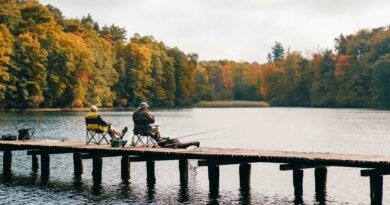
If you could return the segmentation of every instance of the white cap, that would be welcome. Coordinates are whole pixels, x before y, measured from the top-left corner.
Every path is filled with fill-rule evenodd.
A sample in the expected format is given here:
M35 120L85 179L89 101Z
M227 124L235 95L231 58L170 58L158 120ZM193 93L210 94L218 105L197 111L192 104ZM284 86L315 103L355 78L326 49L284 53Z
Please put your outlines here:
M148 108L149 106L146 102L142 102L139 104L139 108Z
M92 113L93 112L97 112L98 109L96 105L92 105L91 108Z

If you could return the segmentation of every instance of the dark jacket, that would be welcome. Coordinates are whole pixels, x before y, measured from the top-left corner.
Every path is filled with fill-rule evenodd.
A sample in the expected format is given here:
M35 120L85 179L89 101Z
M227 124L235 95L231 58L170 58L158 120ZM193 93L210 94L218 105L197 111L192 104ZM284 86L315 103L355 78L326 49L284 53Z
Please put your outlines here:
M140 108L136 110L135 110L132 117L133 118L134 126L134 130L133 128L134 133L145 131L150 127L149 125L155 123L154 116L149 113L148 112L146 109Z

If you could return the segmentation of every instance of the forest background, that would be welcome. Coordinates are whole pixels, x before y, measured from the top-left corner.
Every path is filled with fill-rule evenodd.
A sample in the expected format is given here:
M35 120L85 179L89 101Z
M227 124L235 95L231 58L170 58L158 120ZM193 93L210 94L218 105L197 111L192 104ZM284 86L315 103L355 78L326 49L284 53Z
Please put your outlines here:
M90 15L77 19L65 18L60 10L50 5L44 6L36 1L0 0L0 109L51 108L68 108L87 107L93 104L104 107L122 107L135 106L143 100L157 107L176 107L191 106L200 101L233 100L265 101L275 106L390 108L390 26L371 29L362 29L354 34L346 35L341 34L335 38L335 48L321 50L309 57L305 57L299 52L284 48L281 43L275 42L268 55L268 62L264 64L223 60L199 61L196 53L186 53L175 47L170 47L150 36L133 35L129 40L125 29L115 25L101 27Z

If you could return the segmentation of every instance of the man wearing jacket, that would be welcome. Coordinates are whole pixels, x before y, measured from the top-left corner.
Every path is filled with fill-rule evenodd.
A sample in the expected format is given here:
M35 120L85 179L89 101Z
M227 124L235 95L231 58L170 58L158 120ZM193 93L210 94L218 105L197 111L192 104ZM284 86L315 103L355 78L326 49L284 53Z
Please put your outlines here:
M195 146L199 147L200 143L198 141L194 142L182 143L176 138L166 138L161 137L157 127L153 127L151 126L155 121L154 116L149 113L148 110L149 105L145 102L141 102L137 110L134 111L132 118L133 118L134 126L133 132L136 134L146 135L151 137L156 140L159 146L163 147L172 148L186 148L190 146Z
M162 140L159 132L157 128L151 126L150 124L151 124L155 123L154 116L149 113L148 110L149 105L145 102L141 102L139 106L134 112L132 117L133 119L134 124L134 128L133 130L134 134L145 134L151 137L157 141L158 142Z
M86 114L85 118L88 130L105 132L109 132L108 133L112 139L122 139L128 129L126 126L122 131L118 130L103 120L99 114L97 114L97 110L98 110L97 106L93 105L92 105L90 111Z

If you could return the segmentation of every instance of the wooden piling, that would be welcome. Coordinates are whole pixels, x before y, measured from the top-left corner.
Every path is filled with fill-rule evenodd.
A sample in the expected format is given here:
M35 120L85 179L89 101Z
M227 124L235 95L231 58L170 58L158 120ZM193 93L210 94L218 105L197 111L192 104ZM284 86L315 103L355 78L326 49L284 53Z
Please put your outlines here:
M324 194L326 190L327 176L327 168L325 167L317 167L319 168L315 168L315 192L319 194Z
M50 158L49 154L44 153L42 154L41 155L41 178L44 182L45 181L49 178L50 172Z
M34 154L30 156L32 156L32 170L35 174L38 170L39 168L39 163L37 155Z
M12 152L7 150L8 151L4 151L3 158L3 174L6 178L7 177L11 176L12 172Z
M251 165L247 163L243 163L245 164L240 164L239 169L240 187L243 190L248 190L250 187L250 181L251 169Z
M155 180L155 161L149 160L147 162L146 160L147 176L147 181L150 182L155 182L156 178Z
M371 176L370 177L370 191L371 205L380 205L382 204L383 186L383 176L381 175L373 175Z
M303 174L304 176L303 170L302 170L296 169L298 170L293 170L293 179L294 191L294 195L297 196L301 196L303 193Z
M179 166L180 178L180 182L183 183L188 183L188 160L186 159L180 159L179 162Z
M93 172L92 170L93 182L95 184L101 184L102 178L102 169L103 159L100 157L94 157L93 160Z
M128 181L130 178L130 157L126 155L124 156L122 156L121 161L121 179L124 181Z
M209 165L208 168L209 187L209 192L210 190L211 195L215 195L218 194L219 188L219 166L217 165Z
M83 167L82 160L81 156L82 154L78 152L74 153L73 154L74 169L74 173L75 177L80 178L83 173Z

